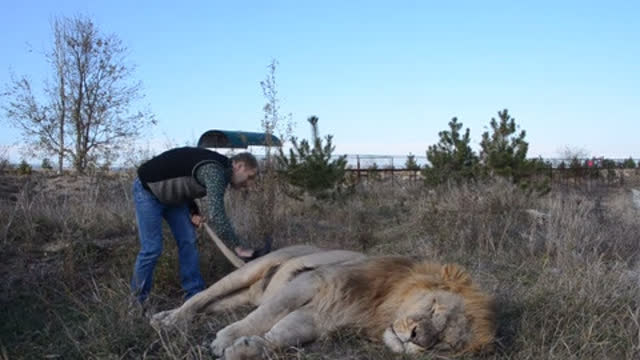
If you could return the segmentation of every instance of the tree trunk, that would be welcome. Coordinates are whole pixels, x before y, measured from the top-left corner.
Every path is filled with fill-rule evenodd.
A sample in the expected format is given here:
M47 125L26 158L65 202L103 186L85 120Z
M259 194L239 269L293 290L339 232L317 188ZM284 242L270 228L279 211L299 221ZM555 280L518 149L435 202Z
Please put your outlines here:
M59 142L58 165L58 172L61 176L63 173L64 153L65 151L64 144L64 129L66 112L66 108L64 80L64 76L63 69L59 69L60 89L60 97L61 105L60 103L59 127Z
M54 51L52 55L55 60L56 71L58 76L59 96L58 122L59 130L58 163L58 173L62 175L63 171L65 148L65 131L66 113L67 107L65 87L66 83L65 79L66 61L64 44L66 32L65 24L62 21L56 20L54 25L55 43Z

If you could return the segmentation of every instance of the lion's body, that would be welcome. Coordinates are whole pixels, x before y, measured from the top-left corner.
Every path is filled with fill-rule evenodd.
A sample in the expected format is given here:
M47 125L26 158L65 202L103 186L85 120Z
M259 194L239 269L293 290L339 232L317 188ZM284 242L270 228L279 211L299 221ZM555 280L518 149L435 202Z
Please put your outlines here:
M404 257L367 257L361 253L339 250L325 250L307 246L294 246L279 250L252 262L235 271L193 297L176 309L156 314L152 321L159 326L186 323L198 312L216 312L247 304L258 307L243 319L221 330L212 344L213 352L228 359L258 357L268 348L276 348L309 342L340 328L356 328L375 340L382 341L394 351L412 353L431 348L454 352L477 351L488 347L493 339L494 326L490 298L476 288L467 274L454 265L442 265L420 262Z

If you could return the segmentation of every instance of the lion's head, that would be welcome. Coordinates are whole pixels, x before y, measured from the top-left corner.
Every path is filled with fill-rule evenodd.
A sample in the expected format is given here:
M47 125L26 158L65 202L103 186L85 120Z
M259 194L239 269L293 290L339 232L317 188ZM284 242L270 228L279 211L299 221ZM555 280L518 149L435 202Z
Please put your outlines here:
M361 316L359 321L374 338L381 336L385 344L394 352L407 353L417 353L429 350L451 353L459 353L491 350L495 331L495 323L492 299L473 284L468 273L456 265L443 265L413 261L406 258L390 257L373 260L351 274L348 289L349 294L360 299L360 309L368 308Z
M443 265L421 263L415 265L407 278L399 284L391 294L389 300L397 305L392 324L385 328L383 340L394 352L416 353L432 349L438 351L455 353L490 350L494 335L494 315L491 298L474 286L469 275L456 265Z

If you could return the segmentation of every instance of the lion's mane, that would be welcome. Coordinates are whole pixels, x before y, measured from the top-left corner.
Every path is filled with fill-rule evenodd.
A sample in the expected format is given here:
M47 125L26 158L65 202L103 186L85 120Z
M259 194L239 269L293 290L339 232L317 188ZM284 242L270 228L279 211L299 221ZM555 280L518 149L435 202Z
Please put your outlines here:
M416 261L405 257L390 257L371 258L353 264L339 265L339 276L331 276L331 281L324 281L320 291L313 300L321 314L333 314L323 319L326 325L337 327L342 323L358 324L358 328L373 339L380 339L385 328L394 321L398 309L410 305L411 295L422 290L442 290L459 294L464 300L464 312L471 325L472 339L461 352L490 351L495 332L494 325L494 310L492 298L485 294L473 283L468 273L458 266ZM323 281L325 276L321 271L317 276Z

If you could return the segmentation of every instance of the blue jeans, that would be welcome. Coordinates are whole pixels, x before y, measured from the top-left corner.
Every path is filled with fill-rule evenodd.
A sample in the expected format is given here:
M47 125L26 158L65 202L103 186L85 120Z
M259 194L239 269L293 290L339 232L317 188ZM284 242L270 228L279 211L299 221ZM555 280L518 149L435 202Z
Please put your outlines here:
M181 283L187 299L205 288L199 267L199 257L196 242L195 228L191 222L190 212L187 205L171 206L160 203L156 197L142 186L140 180L136 178L133 185L133 193L141 247L135 263L134 271L131 282L132 291L141 303L147 298L152 287L153 272L163 248L162 221L163 217L167 222L178 245L180 275Z

